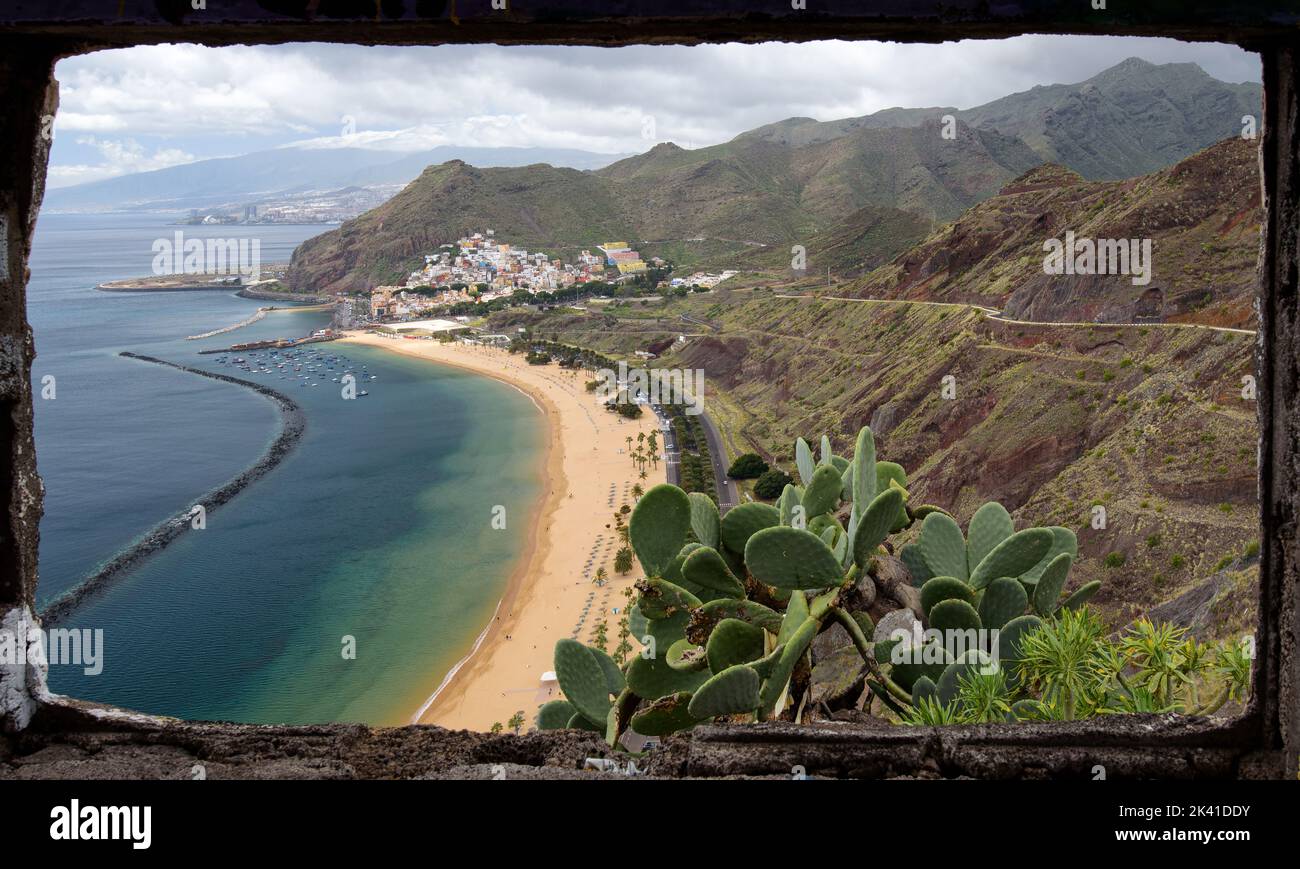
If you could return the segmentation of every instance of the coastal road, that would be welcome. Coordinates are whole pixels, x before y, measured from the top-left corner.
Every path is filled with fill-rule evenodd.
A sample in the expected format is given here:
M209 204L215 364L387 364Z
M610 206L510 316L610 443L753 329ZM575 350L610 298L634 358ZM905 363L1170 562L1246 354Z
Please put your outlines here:
M725 513L739 502L738 493L735 483L727 475L726 454L718 431L707 415L702 413L700 419L706 438L711 456L716 488L719 495L719 513ZM664 452L668 483L681 486L680 451L676 443L670 420L657 406L652 408L659 420L664 443Z
M699 419L705 434L711 456L716 485L719 498L719 511L724 514L740 501L736 484L727 475L728 468L725 450L717 428L707 414L701 412Z
M651 407L659 422L659 428L663 437L664 458L668 483L681 487L680 455L670 421L660 408L652 405Z
M988 320L1012 325L1082 327L1095 328L1166 328L1197 329L1245 335L1255 335L1256 331L1238 328L1213 326L1193 323L1166 323L1162 322L1140 323L1111 323L1055 321L1033 321L1013 319L1003 316L1001 311L980 305L965 303L922 301L918 300L855 298L826 295L798 294L774 294L774 298L793 299L813 299L851 303L901 304L965 308L981 311Z

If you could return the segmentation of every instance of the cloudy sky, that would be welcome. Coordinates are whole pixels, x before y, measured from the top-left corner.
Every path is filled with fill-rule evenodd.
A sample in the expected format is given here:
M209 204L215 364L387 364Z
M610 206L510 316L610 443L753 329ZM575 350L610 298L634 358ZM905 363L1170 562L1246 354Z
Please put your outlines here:
M1233 46L1188 44L1164 39L1030 36L1000 41L969 41L939 45L831 42L792 44L627 47L623 48L470 46L371 47L316 44L213 48L189 45L152 46L101 52L65 60L56 69L62 91L50 171L50 186L61 186L204 159L296 144L418 150L444 145L564 147L613 154L637 153L662 140L693 148L719 143L756 126L797 115L826 120L867 114L887 107L947 105L966 108L1042 84L1079 82L1132 55L1155 63L1194 62L1225 82L1260 81L1258 57Z

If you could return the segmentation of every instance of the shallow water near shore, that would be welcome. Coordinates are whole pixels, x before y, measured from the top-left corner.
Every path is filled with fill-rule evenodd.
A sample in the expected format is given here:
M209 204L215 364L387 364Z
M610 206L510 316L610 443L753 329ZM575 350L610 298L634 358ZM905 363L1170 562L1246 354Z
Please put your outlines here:
M324 344L312 346L378 378L357 384L370 395L346 402L328 375L313 388L271 366L271 373L249 373L196 351L265 338L299 336L328 323L325 312L275 312L248 327L194 342L183 338L245 320L262 304L223 291L113 294L92 289L103 281L149 273L151 240L173 231L162 218L49 216L40 219L33 253L29 311L36 337L35 389L54 374L58 397L35 402L38 464L47 488L38 603L48 602L157 524L256 462L280 428L273 402L245 388L118 356L123 349L263 383L301 404L308 426L299 446L274 470L208 516L206 529L186 533L71 614L59 627L104 629L104 672L88 677L77 667L53 666L50 687L60 693L186 718L263 722L404 722L473 642L491 615L522 547L540 486L543 420L528 397L494 380L365 347ZM265 261L286 260L293 246L324 227L186 227L223 237L257 233ZM491 529L492 509L506 507L507 529ZM342 655L346 638L355 639L356 659Z

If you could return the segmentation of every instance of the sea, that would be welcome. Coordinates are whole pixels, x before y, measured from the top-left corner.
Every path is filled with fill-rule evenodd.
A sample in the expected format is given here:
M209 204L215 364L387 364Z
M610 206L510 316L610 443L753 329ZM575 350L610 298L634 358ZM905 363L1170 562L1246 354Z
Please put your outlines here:
M210 339L185 339L249 319L264 302L241 299L229 289L148 293L101 292L101 282L152 274L155 242L182 230L186 238L257 239L263 263L287 261L296 245L330 226L175 226L167 215L47 215L40 216L32 250L28 308L37 354L33 369L37 460L45 491L39 558L38 608L65 592L154 528L258 461L281 428L280 412L271 400L245 387L117 355L129 351L262 383L295 399L306 416L306 431L289 457L174 542L124 573L58 623L60 628L102 632L102 666L52 664L49 687L57 693L180 718L260 723L405 723L469 649L493 616L525 544L530 518L542 491L543 418L529 397L496 380L377 349L328 343L312 345L319 356L305 379L300 372L197 351L276 337L299 337L329 325L329 312L288 309ZM367 395L348 400L334 378L349 370Z

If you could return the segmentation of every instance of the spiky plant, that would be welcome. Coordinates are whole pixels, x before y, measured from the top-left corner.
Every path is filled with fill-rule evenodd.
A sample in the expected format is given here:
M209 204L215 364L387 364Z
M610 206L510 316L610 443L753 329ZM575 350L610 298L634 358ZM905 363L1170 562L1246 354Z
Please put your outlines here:
M937 697L931 696L922 698L905 712L903 719L906 724L917 726L936 726L960 723L959 707L956 700L945 705L940 702Z
M1186 686L1188 701L1185 705L1188 711L1196 709L1200 706L1197 688L1198 680L1206 673L1212 669L1211 648L1206 644L1200 643L1193 637L1188 637L1184 641L1180 650L1182 661L1180 669L1186 678Z
M1179 692L1193 682L1184 669L1184 629L1170 623L1156 624L1143 617L1135 623L1132 629L1122 640L1121 647L1130 665L1137 669L1133 684L1149 691L1158 704L1164 705L1177 701Z
M1008 687L1006 671L998 667L985 671L974 669L958 676L958 704L961 710L961 718L964 723L994 723L1006 721L1011 712L1012 695Z
M1059 704L1063 720L1074 720L1078 711L1094 705L1102 685L1099 675L1108 665L1098 654L1097 641L1103 636L1104 627L1087 609L1066 610L1022 638L1020 645L1019 674L1028 685L1040 691L1044 701Z

